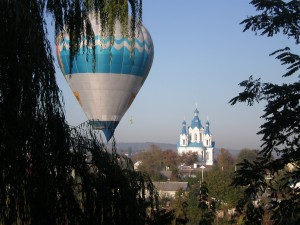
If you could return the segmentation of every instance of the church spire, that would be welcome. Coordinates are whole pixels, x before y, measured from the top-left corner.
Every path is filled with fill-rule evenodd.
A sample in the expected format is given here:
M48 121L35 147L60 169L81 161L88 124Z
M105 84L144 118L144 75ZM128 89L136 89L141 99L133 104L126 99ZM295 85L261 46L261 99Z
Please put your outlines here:
M196 108L194 112L194 117L192 121L191 126L192 128L196 128L195 127L199 129L202 128L201 122L198 116L199 114L199 112L197 108Z
M206 122L205 134L211 135L209 134L211 134L210 131L210 127L209 129L210 124L208 120Z
M182 130L181 134L187 135L186 134L186 122L185 119L182 123Z

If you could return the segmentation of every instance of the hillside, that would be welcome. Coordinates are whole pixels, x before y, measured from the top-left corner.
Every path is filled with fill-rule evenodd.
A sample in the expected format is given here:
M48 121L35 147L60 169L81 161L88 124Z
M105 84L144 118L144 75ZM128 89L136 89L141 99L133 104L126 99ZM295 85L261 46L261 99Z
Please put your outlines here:
M150 149L151 145L155 145L159 147L160 149L165 150L169 149L175 151L177 151L176 144L160 143L151 142L135 143L131 143L119 142L121 143L116 143L117 149L119 151L126 151L130 149L134 152L139 151L146 150Z
M117 149L117 150L119 153L130 150L134 153L136 152L150 149L151 145L155 145L159 147L160 149L165 150L170 150L177 151L177 149L176 144L163 143L149 142L133 143L119 142L121 143L116 143ZM226 149L227 150L233 155L231 156L237 156L240 150ZM219 153L219 149L217 148L216 147L214 154L215 154L214 157L217 157Z

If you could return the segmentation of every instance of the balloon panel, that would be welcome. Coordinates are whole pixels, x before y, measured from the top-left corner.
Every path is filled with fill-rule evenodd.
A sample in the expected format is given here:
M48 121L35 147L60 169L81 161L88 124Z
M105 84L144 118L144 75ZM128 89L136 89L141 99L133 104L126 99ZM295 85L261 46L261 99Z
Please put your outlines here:
M68 83L88 118L88 119L92 120L111 121L119 121L130 105L140 89L142 85L142 78L137 76L130 76L122 74L109 74L111 75L97 73L84 74L86 75L78 74L74 74L65 77Z
M147 38L142 41L136 38L135 46L133 52L130 51L131 48L129 40L126 38L116 39L114 44L111 48L109 41L109 38L104 39L99 36L95 36L96 47L95 45L96 63L93 65L93 50L85 44L88 44L83 40L80 48L73 61L72 72L70 69L70 57L69 42L67 34L57 43L57 53L61 69L64 75L75 73L90 73L94 72L99 73L119 73L140 76L147 76L152 65L154 53L152 40L147 30L143 29ZM140 36L143 36L143 35L140 32Z

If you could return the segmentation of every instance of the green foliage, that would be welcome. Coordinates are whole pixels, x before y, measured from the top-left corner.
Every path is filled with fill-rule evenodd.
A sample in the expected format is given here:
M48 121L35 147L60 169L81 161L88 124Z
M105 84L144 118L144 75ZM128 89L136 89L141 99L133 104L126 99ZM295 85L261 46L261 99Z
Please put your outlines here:
M233 169L229 170L223 170L217 166L215 166L212 170L208 172L206 177L205 178L210 194L210 196L215 198L219 204L219 206L221 209L223 204L227 205L227 207L234 207L238 201L238 199L242 196L243 190L240 188L236 188L230 185L234 176L234 171Z
M255 161L258 155L258 150L244 149L242 149L237 156L236 160L236 164L243 162L245 160L247 160L251 162Z
M262 207L260 206L253 206L255 205L251 202L248 202L245 207L246 207L246 214L243 218L243 224L248 225L258 225L262 224L264 211Z
M263 0L253 0L249 3L255 7L257 11L261 11L261 14L249 17L240 23L245 25L244 30L245 31L249 29L256 32L261 31L260 35L266 35L270 37L276 34L281 32L289 37L295 38L297 45L299 42L299 35L300 31L299 24L299 11L300 5L299 1L295 0L290 1L274 0L267 1Z
M262 135L262 148L257 159L253 162L246 160L240 164L240 167L236 174L233 184L246 187L244 198L241 199L241 203L239 209L247 215L247 222L253 217L253 221L257 221L263 217L259 214L264 213L258 208L251 208L250 200L260 199L262 194L268 189L272 192L269 198L272 207L266 211L271 214L272 223L277 224L294 224L299 223L299 200L298 189L290 188L290 184L299 182L300 178L300 173L298 165L300 157L300 153L299 149L300 145L300 131L299 127L300 121L300 84L298 80L293 83L285 84L262 83L260 79L254 79L251 75L248 80L243 81L239 85L244 88L244 91L229 101L233 105L239 102L246 102L251 105L262 100L266 103L262 117L265 121L258 134ZM274 0L272 1L256 0L249 2L261 13L257 15L249 17L242 22L245 26L244 31L250 29L261 34L271 37L276 34L281 32L286 35L295 39L296 44L299 44L300 4L297 0L288 1ZM277 50L269 55L277 57L282 65L287 65L287 72L282 76L285 77L294 75L299 72L300 56L290 52L290 47ZM288 163L292 163L296 165L293 171L289 172L285 172L278 186L278 179L271 179L282 171ZM273 154L277 154L278 158L273 158ZM271 178L268 182L264 179L267 177Z
M199 224L200 216L198 205L199 196L199 181L198 184L193 186L190 190L189 193L187 203L188 205L187 216L189 220L188 223L189 225L198 224Z
M258 154L259 152L258 150L242 149L239 153L236 159L235 165L236 163L236 169L239 169L240 168L239 165L240 164L246 161L251 163L255 161L256 161L259 156Z
M154 214L154 218L150 220L147 220L147 224L152 225L171 225L173 220L174 220L175 216L174 215L174 210L169 210L169 211L165 209L162 209L157 212L159 213Z
M185 224L189 225L206 224L212 224L214 220L215 216L215 205L211 198L208 197L208 188L205 182L200 188L199 183L199 179L198 182L193 185L191 185L188 194L180 190L176 194L175 200L171 201L171 207L175 212L175 224ZM197 180L196 178L193 179Z
M198 208L199 206L200 214L200 219L199 224L208 225L214 224L213 223L215 216L215 204L214 202L209 200L208 195L208 188L206 182L203 182L200 186L199 201Z
M207 190L209 191L209 200L213 200L216 210L223 210L225 215L224 218L217 218L218 221L214 220L215 224L217 222L220 224L231 224L230 221L231 218L226 214L227 210L235 207L239 200L243 195L243 188L239 187L234 187L230 185L234 176L234 172L233 168L222 171L218 165L204 172L204 179L206 183ZM188 177L184 178L184 181L187 181L189 185L189 193L187 201L188 206L187 209L187 218L189 219L188 224L191 225L199 224L201 214L198 207L199 199L199 182L201 179L201 173L198 173L196 177Z
M176 192L175 199L171 204L171 206L175 213L175 223L178 224L186 224L188 220L187 213L188 208L187 197L186 193L181 189Z
M200 173L196 174L196 177L185 177L183 180L186 182L188 182L189 186L192 187L192 188L197 186L197 187L199 186L199 182L201 178Z
M65 120L62 96L56 84L54 62L49 41L46 37L45 9L54 18L56 34L66 28L73 35L71 47L72 51L76 51L76 43L82 32L90 32L85 22L87 12L104 10L104 23L109 30L113 19L121 16L110 17L111 13L121 12L121 2L126 9L127 3L131 5L133 15L139 10L138 1L85 1L81 0L71 1L61 1L57 0L43 1L32 0L24 1L13 0L11 1L1 1L0 20L0 160L0 224L32 225L95 224L143 224L156 215L157 203L157 194L149 177L143 173L134 171L132 162L116 154L114 142L112 146L113 150L110 154L96 134L88 127L70 128Z

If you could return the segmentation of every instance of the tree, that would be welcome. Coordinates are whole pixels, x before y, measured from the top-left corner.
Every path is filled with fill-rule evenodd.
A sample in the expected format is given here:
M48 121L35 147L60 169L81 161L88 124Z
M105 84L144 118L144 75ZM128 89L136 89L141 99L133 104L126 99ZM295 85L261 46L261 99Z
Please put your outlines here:
M232 155L231 155L229 151L223 148L220 149L220 153L217 157L218 166L220 167L222 171L230 168L234 165L234 159Z
M234 176L234 167L231 167L231 169L223 170L217 166L214 166L211 170L207 172L207 176L205 178L206 184L209 190L210 196L215 198L220 204L220 208L225 205L232 208L237 204L239 199L242 195L242 191L240 187L235 187L231 186L231 183Z
M258 155L258 151L256 150L246 149L242 149L239 153L236 158L236 164L243 162L245 160L252 162L255 161Z
M164 166L165 164L168 168L169 166L172 171L173 169L178 167L178 156L177 152L176 152L172 150L168 149L162 152L164 161Z
M215 204L213 201L209 201L208 194L208 190L207 186L205 182L204 182L200 185L199 204L198 206L200 210L200 218L199 225L212 225L215 217Z
M196 152L188 151L190 152L183 153L179 156L177 157L180 159L178 159L180 163L187 165L192 165L197 162L198 162L198 153Z
M188 220L187 214L188 206L186 193L181 189L180 189L176 192L175 197L175 199L171 204L172 209L174 210L175 222L176 225L187 224Z
M174 210L171 210L161 209L153 216L155 217L150 219L152 220L147 220L147 224L152 225L171 225L174 219Z
M140 152L134 155L133 159L135 160L133 161L142 161L138 169L150 175L151 179L155 181L159 181L166 180L168 179L160 173L165 167L163 159L163 155L162 151L159 147L155 145L151 145L149 150L144 151Z
M273 198L269 198L272 206L270 209L272 219L274 224L296 224L300 222L299 213L299 189L294 189L290 188L290 182L294 183L300 181L300 173L298 164L300 157L300 153L299 149L300 145L300 130L299 126L300 122L300 84L299 79L292 83L274 84L269 82L265 83L261 82L260 78L255 79L251 75L248 80L243 81L239 84L245 90L229 101L233 105L239 102L245 102L251 106L256 102L264 101L266 103L262 117L265 121L258 134L262 135L262 147L257 158L254 162L245 161L240 164L240 168L237 172L233 184L246 187L244 197L240 202L239 209L247 215L251 212L256 212L251 205L252 200L257 199L267 189L271 190ZM289 1L273 0L254 0L250 2L261 14L251 16L240 23L245 25L244 31L251 30L270 37L279 33L295 39L295 43L299 45L300 23L300 3L296 0ZM282 65L287 65L287 71L282 77L287 77L298 74L300 61L300 56L291 52L290 48L286 47L270 54L278 59ZM281 180L282 183L279 194L273 188L274 184L274 180L266 180L266 174L275 175L285 167L289 163L295 165L295 170L291 172L286 172L284 177ZM246 218L249 224L253 222L261 223L262 216L251 216ZM257 215L262 214L266 210L262 209ZM272 154L276 154L278 158L273 159Z
M63 30L67 30L71 38L70 48L72 58L78 49L79 37L85 32L89 43L94 44L89 23L87 19L90 12L102 13L99 20L102 24L104 30L108 35L113 32L115 20L120 20L126 34L132 35L141 18L141 1L121 1L47 0L30 0L26 1L8 0L0 3L0 132L0 223L4 225L9 224L43 224L47 225L58 224L143 224L147 218L146 210L148 206L154 213L156 195L151 180L143 173L134 171L132 163L115 153L115 144L113 144L113 153L109 154L107 150L94 132L88 127L70 128L65 120L63 99L56 83L53 57L49 41L46 36L47 32L45 17L45 11L54 19L56 36ZM132 15L130 30L127 30L128 13L129 7ZM149 199L145 192L146 188L149 192Z
M187 203L188 204L187 213L188 220L188 225L194 225L199 224L200 217L199 206L199 181L197 185L195 185L191 186L189 192Z
M147 149L144 151L139 152L133 156L133 160L136 161L142 161L142 163L139 167L138 169L145 172L149 174L152 179L152 180L159 181L166 181L168 178L162 174L162 171L168 170L172 171L172 175L171 179L176 180L178 175L178 171L177 167L178 161L177 153L171 150L163 150L158 147L160 146L155 145L151 145L149 149Z

